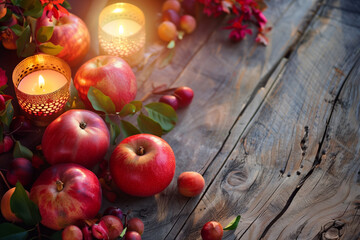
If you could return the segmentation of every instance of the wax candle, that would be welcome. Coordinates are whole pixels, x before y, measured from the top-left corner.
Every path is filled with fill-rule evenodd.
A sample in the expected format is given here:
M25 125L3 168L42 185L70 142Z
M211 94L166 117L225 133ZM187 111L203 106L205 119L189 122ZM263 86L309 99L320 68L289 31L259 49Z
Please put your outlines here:
M135 21L134 21L130 19L117 19L112 21L105 24L102 28L107 34L114 36L123 37L127 37L132 35L135 34L140 31L141 27L141 25Z
M38 95L50 93L55 91L59 89L64 86L67 82L67 81L66 77L62 74L56 71L52 70L39 70L41 71L36 71L31 73L23 78L19 84L18 89L23 92L30 95Z
M128 3L115 3L104 8L100 14L98 28L99 36L100 53L110 55L121 57L132 66L139 64L143 58L145 43L145 17L142 11L137 7Z

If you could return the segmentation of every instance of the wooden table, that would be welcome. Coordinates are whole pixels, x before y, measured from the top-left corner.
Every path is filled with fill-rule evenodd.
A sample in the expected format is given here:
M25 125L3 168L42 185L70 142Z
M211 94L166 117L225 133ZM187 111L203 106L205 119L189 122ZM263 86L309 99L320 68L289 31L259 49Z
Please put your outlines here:
M268 35L270 42L267 47L254 44L254 35L236 44L228 42L228 32L223 30L228 19L202 17L195 32L177 44L175 56L170 64L160 69L158 59L164 52L164 44L156 39L156 24L153 16L148 23L147 61L142 67L134 68L137 78L139 91L137 99L141 98L155 86L166 84L170 87L189 85L196 93L193 102L188 108L178 111L179 121L174 130L163 137L172 146L177 160L175 177L167 189L154 197L138 198L122 194L116 205L126 211L131 209L133 215L141 218L145 224L144 240L201 239L200 230L207 221L215 220L226 226L236 215L241 215L241 220L236 231L225 231L223 239L360 239L360 48L360 2L355 0L275 0L266 2L268 7L265 13L272 30ZM182 171L197 171L205 177L206 187L200 196L192 198L181 197L177 192L176 179ZM94 40L90 57L96 55L96 17L97 7L90 6L84 14ZM159 12L161 1L152 1L151 7ZM104 199L103 208L111 204ZM156 101L158 96L149 100Z

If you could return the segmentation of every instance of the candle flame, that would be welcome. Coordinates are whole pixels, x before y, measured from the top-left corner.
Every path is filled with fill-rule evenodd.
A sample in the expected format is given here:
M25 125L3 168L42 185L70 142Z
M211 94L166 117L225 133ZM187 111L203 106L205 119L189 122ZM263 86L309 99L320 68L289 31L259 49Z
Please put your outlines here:
M124 34L124 29L122 25L120 25L119 29L119 33L120 35Z
M42 88L44 87L45 83L45 81L42 75L39 75L39 87Z
M120 13L124 11L124 9L122 8L116 8L111 12L116 13Z

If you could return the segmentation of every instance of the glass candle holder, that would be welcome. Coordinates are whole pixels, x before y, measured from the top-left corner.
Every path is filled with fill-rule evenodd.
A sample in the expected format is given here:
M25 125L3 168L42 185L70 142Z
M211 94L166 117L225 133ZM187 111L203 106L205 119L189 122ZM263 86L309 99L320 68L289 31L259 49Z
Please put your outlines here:
M104 8L100 14L99 18L98 33L101 54L114 55L122 58L129 63L130 66L135 66L140 63L144 56L145 38L145 18L143 12L137 7L128 3L115 3Z
M12 75L13 82L16 95L18 102L26 117L32 121L37 126L46 126L63 112L65 105L69 98L70 93L69 92L71 80L71 70L68 64L61 59L50 55L41 54L37 55L31 56L21 61L15 68Z

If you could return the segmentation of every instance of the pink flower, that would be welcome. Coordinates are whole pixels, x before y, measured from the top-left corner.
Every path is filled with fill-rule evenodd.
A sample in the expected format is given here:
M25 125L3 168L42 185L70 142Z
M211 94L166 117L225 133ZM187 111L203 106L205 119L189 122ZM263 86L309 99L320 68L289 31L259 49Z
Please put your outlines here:
M6 75L5 70L4 71L1 67L0 69L0 87L5 85L7 84L7 80L8 80Z
M257 20L260 27L260 29L264 29L265 26L267 22L267 20L263 13L260 10L256 9L253 8L253 14Z
M65 1L63 0L40 0L42 4L43 5L47 4L46 5L44 9L44 14L51 20L53 15L56 19L58 19L63 15L69 15L69 13L65 8L60 5L61 4Z
M232 41L237 42L245 38L246 34L252 35L252 30L250 29L248 29L248 25L243 25L242 23L243 19L241 16L240 18L230 21L231 26L226 27L226 29L232 29L232 30L229 35L229 37Z

